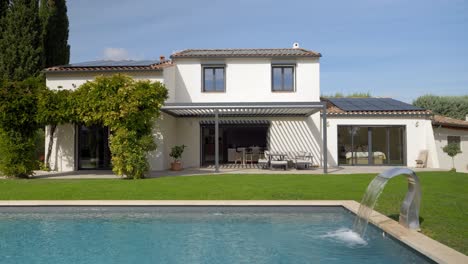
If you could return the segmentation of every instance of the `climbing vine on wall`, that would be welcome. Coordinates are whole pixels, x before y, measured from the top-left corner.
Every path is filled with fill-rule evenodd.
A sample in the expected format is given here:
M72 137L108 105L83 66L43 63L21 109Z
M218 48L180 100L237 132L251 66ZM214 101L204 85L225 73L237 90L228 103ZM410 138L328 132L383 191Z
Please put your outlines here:
M43 79L30 79L20 82L5 82L0 80L0 171L5 175L13 177L27 177L33 174L35 145L34 140L35 131L40 127L47 126L52 137L57 125L68 123L80 123L88 126L93 125L107 126L111 134L109 139L112 159L113 170L116 174L130 178L142 178L149 169L149 165L146 157L148 152L157 149L152 133L153 125L167 96L167 90L161 82L137 81L126 75L117 74L109 77L98 77L93 81L87 82L74 91L68 90L55 91L47 90ZM48 146L49 154L53 146Z
M164 85L159 82L141 81L136 81L125 75L118 74L110 77L97 77L94 81L88 82L79 87L73 94L74 102L74 110L77 120L86 125L98 125L107 126L111 133L109 142L111 151L113 170L116 174L135 179L142 178L149 169L149 165L146 157L147 152L157 149L153 138L152 129L155 119L159 116L161 107L167 98L167 91Z

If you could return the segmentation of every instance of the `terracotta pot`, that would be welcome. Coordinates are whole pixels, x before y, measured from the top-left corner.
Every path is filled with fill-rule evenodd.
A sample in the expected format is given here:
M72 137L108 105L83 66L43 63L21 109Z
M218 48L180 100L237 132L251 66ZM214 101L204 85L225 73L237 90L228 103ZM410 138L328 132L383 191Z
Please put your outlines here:
M180 161L176 162L172 162L171 165L171 170L174 171L179 171L183 169L182 165Z

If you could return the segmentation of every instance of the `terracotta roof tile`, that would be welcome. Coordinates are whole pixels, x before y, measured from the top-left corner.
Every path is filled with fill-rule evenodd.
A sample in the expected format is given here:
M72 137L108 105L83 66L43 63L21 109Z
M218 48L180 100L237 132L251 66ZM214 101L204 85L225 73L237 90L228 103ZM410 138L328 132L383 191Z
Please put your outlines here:
M461 120L448 117L439 115L434 115L433 118L433 125L438 126L453 128L463 128L468 129L468 121Z
M146 71L151 70L158 71L173 64L170 60L165 60L163 61L154 61L146 63L140 63L137 61L97 61L57 66L44 69L44 72L75 72L98 71Z
M252 48L245 49L188 49L173 53L170 58L189 58L212 57L321 57L320 53L305 49L301 48Z

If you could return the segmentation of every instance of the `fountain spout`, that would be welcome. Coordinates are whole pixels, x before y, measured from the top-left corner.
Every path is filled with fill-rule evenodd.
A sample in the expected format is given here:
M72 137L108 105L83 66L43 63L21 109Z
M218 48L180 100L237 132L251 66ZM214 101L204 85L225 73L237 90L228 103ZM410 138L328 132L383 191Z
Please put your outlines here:
M404 226L410 229L416 230L420 231L419 214L420 205L421 197L421 189L419 179L413 170L405 168L393 168L383 172L378 176L386 179L390 179L397 176L402 175L406 175L408 182L408 191L400 208L399 223Z

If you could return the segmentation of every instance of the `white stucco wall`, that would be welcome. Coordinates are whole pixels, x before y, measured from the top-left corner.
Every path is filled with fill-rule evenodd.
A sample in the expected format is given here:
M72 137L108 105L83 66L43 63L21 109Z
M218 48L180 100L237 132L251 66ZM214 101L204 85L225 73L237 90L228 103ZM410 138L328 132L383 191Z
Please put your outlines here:
M153 129L153 135L158 148L154 151L148 153L148 161L150 165L150 170L164 170L169 168L170 166L171 159L169 155L171 149L176 143L176 119L173 117L164 113L162 113L160 117L156 120Z
M75 170L75 129L74 125L68 124L66 125L61 125L57 126L54 136L53 140L54 142L51 155L50 161L50 165L51 169L63 172L71 171ZM45 131L45 155L47 155L50 133L49 127L47 127Z
M322 151L321 128L319 124L320 118L318 113L310 117L287 117L243 118L224 118L231 120L239 119L258 120L270 120L271 123L269 131L269 145L267 149L281 151L307 151L312 153L314 157L314 162L319 165L322 158ZM196 167L200 166L201 157L200 132L200 120L208 120L211 118L178 118L176 121L176 144L181 145L183 144L187 146L181 159L184 167Z
M434 168L438 168L439 164L438 157L434 140L431 120L423 118L394 118L388 117L366 118L355 118L357 117L341 118L329 117L327 120L328 147L329 155L328 162L330 166L336 166L338 162L338 134L337 125L384 125L400 125L406 127L406 162L407 166L412 167L416 166L415 162L421 150L428 150L428 156L427 167Z
M308 58L286 61L290 63L296 63L295 72L296 75L295 92L272 92L271 75L271 66L272 62L277 62L267 58L232 58L218 61L202 61L199 59L177 59L175 67L175 102L283 102L293 101L291 102L319 101L320 92L319 81L319 60L316 58ZM225 92L202 92L202 64L214 64L212 63L225 64L225 75L226 77Z
M439 127L434 127L434 135L437 152L440 163L440 168L448 169L452 169L452 161L451 157L446 154L442 149L444 147L448 144L447 137L450 136L460 136L460 145L462 153L458 154L455 158L455 168L459 171L464 172L468 172L468 130L454 129Z

